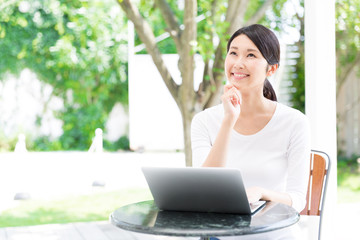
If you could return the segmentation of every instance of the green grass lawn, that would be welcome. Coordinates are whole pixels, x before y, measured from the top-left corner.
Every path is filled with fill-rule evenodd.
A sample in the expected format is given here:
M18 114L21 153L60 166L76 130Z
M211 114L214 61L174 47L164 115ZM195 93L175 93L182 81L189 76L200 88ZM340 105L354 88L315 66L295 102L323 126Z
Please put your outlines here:
M65 198L52 200L32 200L20 201L16 207L1 212L0 217L0 227L25 226L45 224L56 223L83 222L108 220L111 212L120 207L130 203L152 199L151 192L147 189L126 189L117 191L109 192L100 191L88 195L76 196L69 196Z
M339 162L338 163L338 169L337 174L338 186L337 190L338 196L338 201L339 203L356 202L360 202L360 174L359 167L355 164L347 164Z

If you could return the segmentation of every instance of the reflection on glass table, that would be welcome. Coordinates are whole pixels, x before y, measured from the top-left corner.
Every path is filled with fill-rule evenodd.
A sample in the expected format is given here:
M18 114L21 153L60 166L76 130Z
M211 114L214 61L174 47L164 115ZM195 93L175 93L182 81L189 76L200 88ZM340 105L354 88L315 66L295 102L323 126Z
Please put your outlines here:
M209 237L226 236L232 236L249 235L270 232L285 228L294 224L299 220L300 216L292 207L278 203L268 202L265 207L253 215L222 214L218 213L187 212L165 211L159 210L156 206L153 201L145 201L124 206L114 211L110 216L110 220L113 225L126 230L142 233L158 235L194 237L200 237L207 240Z

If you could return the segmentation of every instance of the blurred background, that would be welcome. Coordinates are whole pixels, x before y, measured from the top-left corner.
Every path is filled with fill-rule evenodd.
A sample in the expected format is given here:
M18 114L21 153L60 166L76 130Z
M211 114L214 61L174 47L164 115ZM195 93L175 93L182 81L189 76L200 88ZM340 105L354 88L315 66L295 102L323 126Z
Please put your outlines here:
M154 63L154 52L149 52L143 37L128 20L128 13L124 2L112 0L0 0L0 182L0 227L21 226L65 222L106 220L113 209L130 202L152 198L137 168L141 165L164 165L177 166L192 165L188 153L188 123L196 112L218 103L217 98L224 80L221 58L231 25L225 18L232 1L198 1L197 36L190 53L194 55L195 66L192 70L191 94L180 94L170 82L187 89L189 85L182 79L184 68L179 61L180 50L176 41L168 32L169 28L160 1L132 0L152 30L155 37L146 38L154 41L171 76L167 81ZM360 195L360 0L336 0L337 147L338 175L338 203L359 207ZM281 44L281 66L277 74L270 79L277 93L280 102L305 112L304 35L304 0L248 0L238 15L238 24L260 23L270 27L277 35ZM184 0L168 1L173 15L178 21L179 29L183 29Z

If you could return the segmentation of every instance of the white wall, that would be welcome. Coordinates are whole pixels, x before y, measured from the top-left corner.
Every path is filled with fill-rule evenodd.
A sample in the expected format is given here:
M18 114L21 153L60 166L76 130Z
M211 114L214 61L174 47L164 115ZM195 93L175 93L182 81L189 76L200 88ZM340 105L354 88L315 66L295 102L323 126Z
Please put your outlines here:
M57 97L51 96L53 89L51 85L43 83L37 79L36 74L32 72L28 69L24 69L20 74L18 78L9 74L4 80L0 81L0 120L1 130L6 137L11 138L15 137L20 133L28 133L34 136L43 135L47 135L54 139L58 137L62 134L62 121L54 117L53 112L63 108L63 100ZM37 127L35 123L37 115L41 115L42 117L41 125Z
M134 55L131 62L129 60L129 130L130 148L135 150L141 148L148 150L183 149L183 138L181 116L176 104L167 89L149 55ZM173 65L172 70L177 66L173 64L176 61L177 55L169 55L163 57L169 68Z

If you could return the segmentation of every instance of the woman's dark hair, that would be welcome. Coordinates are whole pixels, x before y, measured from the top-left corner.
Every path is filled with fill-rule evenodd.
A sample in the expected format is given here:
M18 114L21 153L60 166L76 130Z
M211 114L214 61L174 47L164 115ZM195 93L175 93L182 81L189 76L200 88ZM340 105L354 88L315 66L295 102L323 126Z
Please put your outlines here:
M234 33L230 38L227 45L227 52L228 52L232 41L238 36L242 34L246 35L256 46L266 60L269 65L279 64L280 60L280 45L278 40L274 33L269 29L259 24L254 24L249 26L241 28ZM274 90L271 84L266 77L264 84L263 93L264 97L273 101L278 101Z

